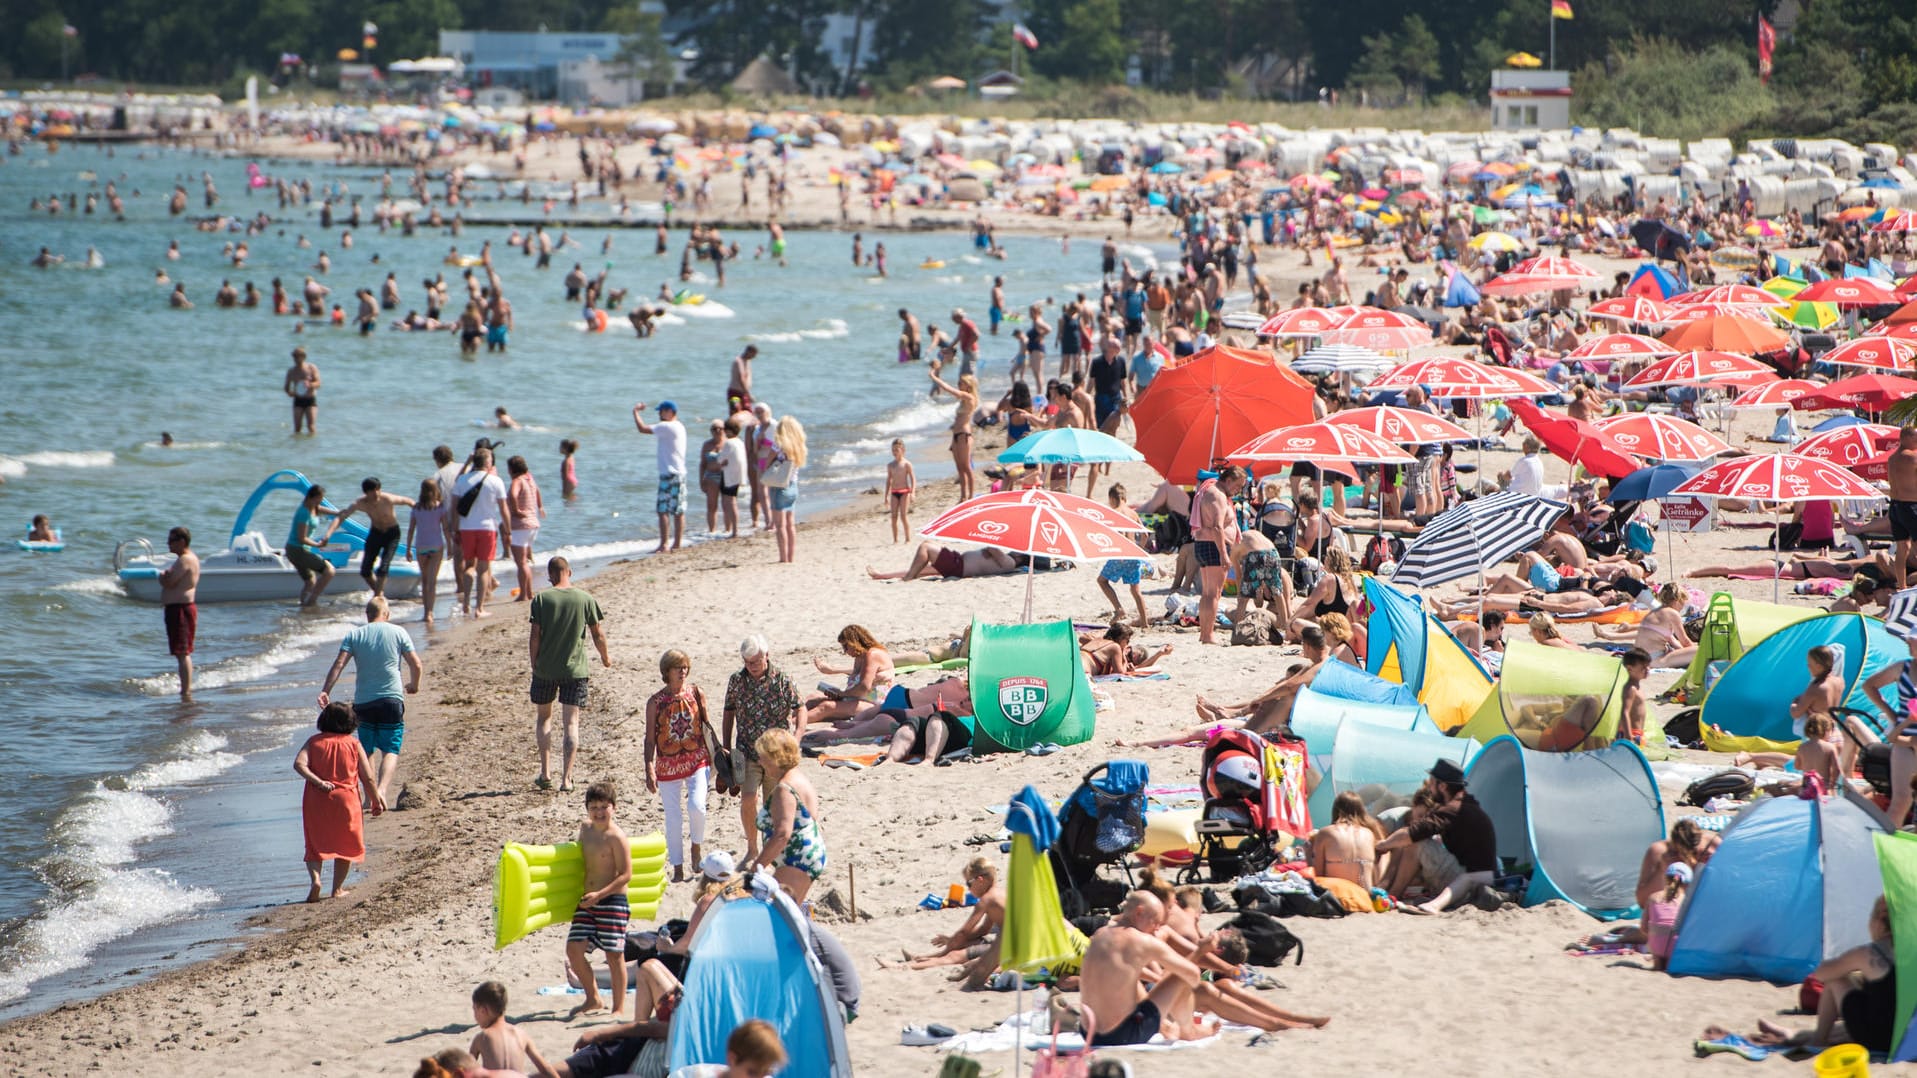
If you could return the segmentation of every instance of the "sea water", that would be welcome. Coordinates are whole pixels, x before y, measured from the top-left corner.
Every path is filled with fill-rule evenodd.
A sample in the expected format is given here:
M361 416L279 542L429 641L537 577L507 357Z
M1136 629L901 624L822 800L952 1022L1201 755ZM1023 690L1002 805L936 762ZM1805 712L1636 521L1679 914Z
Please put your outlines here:
M411 239L372 227L379 170L262 161L263 170L362 197L368 218L343 249L344 208L323 234L315 205L280 211L270 189L248 190L243 160L154 149L29 146L0 164L0 536L46 512L64 532L65 552L34 555L0 544L0 902L0 1017L112 988L170 964L215 956L252 912L303 897L299 779L289 771L293 751L312 728L315 692L340 638L362 619L357 579L344 572L315 612L271 602L201 606L194 703L181 705L158 609L123 597L111 572L115 543L187 525L202 555L223 549L238 506L276 468L300 469L342 504L373 474L394 494L414 495L437 443L464 454L483 435L527 459L549 510L536 547L594 565L654 548L655 443L633 429L632 404L676 400L694 456L712 418L722 416L729 361L747 342L756 343L755 395L807 425L812 459L799 478L801 516L881 484L892 438L905 438L922 477L950 475L943 439L953 405L928 399L925 367L897 363L898 308L951 330L951 308L963 306L984 328L992 276L1004 275L1011 310L1096 286L1098 242L1006 236L1007 261L981 257L964 233L865 235L887 246L890 279L852 263L850 234L792 232L786 268L754 256L764 232L728 231L743 247L720 290L707 263L683 286L677 276L682 229L659 258L650 228L611 232L554 212L548 232L572 238L545 272L507 243L507 220L539 216L541 204L482 200L461 237L423 228ZM446 274L455 318L466 294L447 248L471 256L488 240L516 313L510 351L462 360L452 334L393 332L390 322L424 303L423 279ZM561 278L575 263L644 303L664 284L710 295L704 306L675 306L654 338L638 340L619 311L605 334L586 333L580 307L565 300ZM309 272L331 287L351 322L356 288L377 288L392 271L403 299L372 334L270 314L270 281L277 276L296 301ZM322 373L317 438L294 437L282 382L293 346L304 346ZM200 232L202 174L211 172L221 196L217 213L275 218L264 235ZM116 180L127 220L65 204L59 217L29 211L30 199L99 192ZM983 346L986 399L1004 392L1016 323ZM426 650L427 694L439 677L417 603L400 602L394 615ZM213 298L222 280L261 290L260 309L216 309ZM579 497L560 498L560 439L578 440ZM294 503L282 494L253 523L277 546ZM171 310L155 269L184 284L195 310ZM688 535L704 532L703 496L687 488ZM165 202L175 182L188 190L189 214L170 218ZM249 245L249 264L237 269L221 256L227 241ZM47 270L27 265L41 245L68 261ZM485 428L501 405L527 429ZM1129 248L1134 264L1150 264L1154 250ZM91 245L105 266L83 267Z

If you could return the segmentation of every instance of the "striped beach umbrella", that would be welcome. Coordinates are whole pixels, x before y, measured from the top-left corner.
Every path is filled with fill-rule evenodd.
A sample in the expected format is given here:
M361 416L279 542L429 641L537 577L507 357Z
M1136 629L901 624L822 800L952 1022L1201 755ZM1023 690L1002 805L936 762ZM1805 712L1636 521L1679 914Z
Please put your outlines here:
M1517 492L1505 491L1462 503L1432 520L1404 553L1392 578L1395 584L1424 588L1471 576L1535 545L1568 508L1566 504Z
M1338 374L1375 372L1390 369L1395 361L1371 349L1351 344L1324 344L1310 350L1289 365L1295 372L1311 374Z

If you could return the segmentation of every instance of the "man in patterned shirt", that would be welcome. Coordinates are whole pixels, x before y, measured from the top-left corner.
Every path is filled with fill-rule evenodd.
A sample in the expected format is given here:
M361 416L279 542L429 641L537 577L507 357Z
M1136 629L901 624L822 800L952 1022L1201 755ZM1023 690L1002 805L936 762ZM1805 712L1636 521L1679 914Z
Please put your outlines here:
M783 728L797 736L800 729L800 701L788 677L770 665L768 643L762 635L748 636L740 646L743 668L729 677L724 702L722 740L730 749L740 796L740 811L747 842L746 862L758 857L759 833L756 824L759 797L764 777L754 746L760 735L770 729Z

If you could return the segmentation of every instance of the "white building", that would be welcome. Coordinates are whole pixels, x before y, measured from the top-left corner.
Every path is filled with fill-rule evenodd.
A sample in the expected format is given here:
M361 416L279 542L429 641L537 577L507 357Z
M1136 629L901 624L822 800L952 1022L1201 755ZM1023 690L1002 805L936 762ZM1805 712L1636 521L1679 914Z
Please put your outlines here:
M1492 113L1491 124L1494 129L1568 129L1571 125L1570 118L1571 92L1569 71L1500 69L1492 72L1490 95Z

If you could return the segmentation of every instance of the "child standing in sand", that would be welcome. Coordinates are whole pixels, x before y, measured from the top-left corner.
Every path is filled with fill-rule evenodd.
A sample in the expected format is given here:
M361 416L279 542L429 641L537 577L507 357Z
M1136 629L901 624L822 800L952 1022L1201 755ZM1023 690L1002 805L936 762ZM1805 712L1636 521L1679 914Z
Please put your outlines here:
M483 1068L550 1077L557 1074L537 1050L528 1034L509 1023L504 1016L507 1003L507 989L497 981L487 981L475 988L471 998L474 1020L479 1028L469 1050Z
M705 833L709 759L704 734L709 715L702 689L689 684L690 658L676 649L667 651L660 659L660 671L665 687L648 699L646 711L647 733L645 744L646 787L659 793L664 803L664 826L674 883L684 880L683 832L689 830L693 863L702 861L702 845ZM688 818L682 829L682 814Z
M373 814L379 815L386 807L367 756L355 734L357 723L351 705L336 701L320 711L317 733L297 752L293 768L305 781L302 806L306 864L310 886L306 901L313 904L322 898L321 872L324 861L334 861L333 883L330 898L350 894L343 886L352 866L365 858L360 786L364 781Z
M608 779L590 784L584 796L587 819L581 824L578 835L588 889L581 897L571 923L566 948L567 961L576 979L584 988L586 1000L571 1013L575 1016L607 1009L599 997L588 954L594 948L604 951L610 976L611 1015L623 1016L626 996L626 980L624 962L625 935L630 916L627 890L631 876L631 853L629 841L612 817L616 807L616 786Z
M906 447L903 439L895 439L891 445L892 458L887 469L887 481L888 503L894 543L902 541L901 536L910 539L912 532L909 517L909 508L916 491L916 477L914 467L906 458Z

